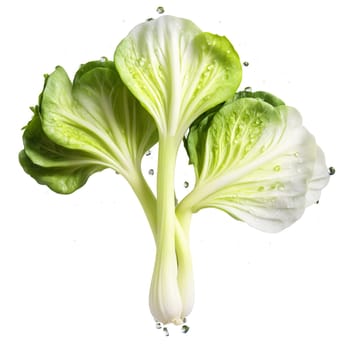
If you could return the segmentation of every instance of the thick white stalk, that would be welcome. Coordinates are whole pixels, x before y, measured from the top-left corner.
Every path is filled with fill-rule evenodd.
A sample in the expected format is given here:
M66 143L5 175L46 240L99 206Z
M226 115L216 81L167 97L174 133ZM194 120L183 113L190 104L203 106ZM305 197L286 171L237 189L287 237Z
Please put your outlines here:
M177 151L178 146L173 137L170 136L160 137L159 144L157 182L157 211L156 256L149 298L150 309L155 319L165 324L169 323L182 324L182 301L178 285L178 271L175 240L175 226L176 222L174 194L174 177Z

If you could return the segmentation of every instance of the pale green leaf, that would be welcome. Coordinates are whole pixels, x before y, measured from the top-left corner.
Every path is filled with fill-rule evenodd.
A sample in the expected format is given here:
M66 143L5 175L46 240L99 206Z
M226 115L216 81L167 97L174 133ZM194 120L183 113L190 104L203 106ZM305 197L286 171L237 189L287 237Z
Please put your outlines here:
M115 63L123 81L153 117L160 133L175 136L180 140L194 119L209 109L226 100L234 94L241 81L241 66L239 58L231 44L225 37L203 32L189 20L170 16L162 16L158 19L140 24L134 28L124 40L118 46L115 53Z
M190 208L194 212L206 207L213 207L221 209L235 218L246 222L252 226L265 231L276 232L292 224L302 215L307 204L306 196L314 181L314 170L318 174L323 173L326 168L324 161L318 156L318 149L313 136L303 127L300 114L293 108L282 105L275 108L261 99L249 98L241 98L228 103L216 113L209 115L191 128L186 144L188 153L196 173L196 187L179 206ZM322 182L318 189L319 190L326 184Z

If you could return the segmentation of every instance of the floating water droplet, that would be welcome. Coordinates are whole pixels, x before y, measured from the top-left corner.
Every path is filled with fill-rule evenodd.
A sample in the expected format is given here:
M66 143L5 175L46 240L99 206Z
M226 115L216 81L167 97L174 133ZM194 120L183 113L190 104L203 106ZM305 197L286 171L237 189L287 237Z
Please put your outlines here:
M183 185L184 185L185 188L188 188L189 186L189 182L187 181L185 181Z
M165 336L169 336L169 332L167 328L165 327L164 326L163 331L165 335Z
M276 165L273 169L274 171L279 172L281 169L280 165Z
M108 58L104 56L103 55L100 59L100 62L107 62L108 60Z
M181 329L182 333L186 334L189 330L191 328L189 326L185 325L183 325Z
M148 174L152 176L153 174L154 176L154 169L150 169L148 172Z
M163 14L165 12L164 7L160 6L158 6L156 10L158 14Z
M334 167L329 167L329 175L334 175L336 171Z
M243 64L246 68L247 67L249 66L249 62L245 61L244 60Z
M244 91L248 92L252 92L252 88L249 86L247 87L246 88L245 86Z
M156 325L156 329L161 329L162 327L162 326L161 322L158 322L157 320Z
M149 150L148 150L145 155L148 156L152 155L151 154L151 151Z

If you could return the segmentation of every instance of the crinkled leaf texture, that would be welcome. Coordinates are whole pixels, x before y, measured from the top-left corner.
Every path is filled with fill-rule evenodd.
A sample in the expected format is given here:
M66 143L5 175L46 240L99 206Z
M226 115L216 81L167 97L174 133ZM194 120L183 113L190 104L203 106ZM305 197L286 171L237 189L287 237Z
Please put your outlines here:
M45 134L42 129L41 121L38 112L38 108L36 108L35 115L26 128L23 137L24 145L25 149L20 152L19 156L19 160L24 170L41 184L45 184L55 192L67 194L72 192L85 184L91 174L105 168L105 166L85 152L67 149L52 142Z
M129 179L140 169L141 160L145 152L157 142L157 130L153 120L122 82L112 61L96 61L82 65L76 74L72 83L62 67L57 67L53 73L46 77L44 88L39 98L39 105L34 108L34 117L26 127L23 136L24 149L20 154L20 162L26 172L36 179L39 183L48 185L52 190L61 193L70 193L84 185L91 174L105 168L111 168Z
M176 135L180 140L194 119L209 109L224 101L234 94L241 81L241 65L238 55L230 43L225 37L203 32L189 20L170 16L162 16L158 19L140 24L133 29L129 34L118 46L115 53L115 63L123 81L152 116L156 123L160 134Z
M275 100L276 107L264 101L270 101L273 96L269 95L257 97L247 97L241 96L224 105L220 110L209 113L192 126L185 143L190 160L194 167L196 175L196 187L180 205L189 208L194 212L207 207L218 208L258 229L269 232L277 232L291 225L303 214L305 207L319 198L321 189L327 184L329 177L323 154L316 144L313 136L303 127L301 117L297 110L284 105L282 101Z

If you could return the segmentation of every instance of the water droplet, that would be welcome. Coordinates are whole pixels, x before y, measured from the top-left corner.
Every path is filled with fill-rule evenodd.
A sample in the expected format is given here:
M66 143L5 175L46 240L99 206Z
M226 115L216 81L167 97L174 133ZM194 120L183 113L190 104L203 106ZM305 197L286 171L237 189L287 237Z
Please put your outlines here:
M163 14L165 12L164 7L160 6L158 6L156 10L158 14Z
M281 169L280 165L276 165L273 169L274 171L279 172Z
M165 336L169 336L169 332L167 328L165 327L164 326L163 331L165 335Z
M248 92L252 92L252 88L249 86L247 87L246 88L245 86L244 91Z
M315 204L319 204L319 200L318 199L315 203Z
M153 174L154 176L154 169L150 169L148 172L148 174L152 176Z
M245 61L244 60L243 64L246 68L247 67L249 66L249 62Z
M210 64L207 66L207 70L210 71L214 68L214 64Z
M282 183L278 183L277 186L277 190L282 191L286 188L285 187Z
M329 175L334 175L336 171L334 167L329 167Z
M264 189L264 186L259 186L257 190L260 192L264 191L265 187Z
M140 57L138 60L138 64L141 66L144 66L146 61L144 57Z
M108 60L108 58L104 56L103 55L100 59L100 62L107 62Z
M191 328L189 326L185 325L183 325L181 329L182 333L186 334L189 330Z
M185 188L188 188L189 186L189 182L187 181L185 181L183 185L184 185Z
M260 151L262 153L264 153L266 150L266 146L261 146Z
M114 172L118 175L121 174L117 171Z
M152 155L151 154L151 151L149 150L148 150L145 155L148 156Z
M162 327L162 326L161 322L158 322L157 320L156 325L156 329L161 329Z
M147 17L146 21L149 22L154 20L154 18L150 18L152 17L148 18Z
M186 323L187 322L187 318L185 316L183 319L183 323Z
M295 152L294 155L295 157L299 157L299 152Z

